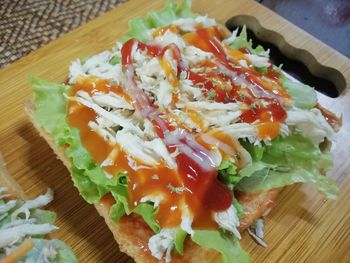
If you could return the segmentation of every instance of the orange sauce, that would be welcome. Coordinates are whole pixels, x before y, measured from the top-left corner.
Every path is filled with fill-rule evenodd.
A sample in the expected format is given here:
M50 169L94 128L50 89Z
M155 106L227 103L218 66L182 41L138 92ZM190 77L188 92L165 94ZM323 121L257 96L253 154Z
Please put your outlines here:
M217 171L210 169L206 170L199 164L181 152L175 158L179 169L172 169L162 162L148 167L140 160L131 160L127 154L127 149L112 145L89 127L89 121L96 121L96 114L88 108L74 101L70 101L68 105L68 114L67 119L70 126L79 129L82 143L96 163L100 164L108 157L111 163L103 168L106 173L115 176L119 173L127 173L128 185L128 202L130 210L135 208L144 197L158 197L162 199L156 215L156 219L161 227L175 227L181 223L181 211L186 203L193 215L193 228L209 229L218 227L213 218L214 211L224 211L232 201L232 194L217 178ZM179 48L170 45L163 49L157 46L138 43L138 48L146 51L150 56L158 57L169 81L173 87L178 87L178 78L181 71L187 73L187 78L192 80L194 84L202 84L206 92L215 91L214 101L225 103L239 101L253 106L243 112L240 121L250 123L258 121L258 136L262 139L269 138L273 139L279 134L280 124L286 117L286 113L278 100L255 96L249 89L235 86L229 77L217 71L217 64L210 61L202 62L203 66L210 70L204 74L197 74L188 69L181 69L179 65L177 74L172 68L170 62L165 59L164 54L167 47L172 50L174 59L179 61ZM280 98L288 100L289 96L279 85L277 80L248 69L232 67L236 60L244 59L244 52L227 49L227 54L219 41L224 37L217 27L199 29L195 32L184 34L183 39L189 44L211 53L230 70L244 76L252 84ZM92 96L96 92L106 93L113 92L125 98L128 102L132 103L131 98L124 92L122 87L112 86L106 81L90 78L79 82L71 89L71 95L75 95L79 91L85 91ZM223 133L216 133L211 135L232 149L236 163L240 168L240 161L238 141ZM131 50L137 40L130 40L122 47L122 64L124 68L132 64L132 57ZM163 139L165 131L172 131L176 130L165 118L162 122L167 129L155 121L151 120L159 137ZM196 110L186 110L192 121L202 128L205 124ZM170 26L155 30L154 37L162 35L168 30L179 34L179 28ZM111 197L107 195L101 199L101 203L112 204ZM173 92L173 105L178 99L178 95ZM170 153L174 153L173 146L166 144ZM206 145L198 139L197 142L208 149L210 146ZM258 100L268 103L258 103L259 107L254 106ZM185 139L181 138L183 145L188 146ZM179 121L174 118L175 122Z
M107 193L107 194L103 196L100 200L100 203L108 209L117 202L115 200L111 193Z
M258 138L261 139L273 139L277 137L279 135L280 131L280 123L278 122L262 122L264 123L259 123L257 124L258 132Z
M228 56L230 56L231 60L237 63L234 64L238 64L239 59L240 60L244 60L248 62L247 63L249 66L251 63L252 62L248 59L247 58L243 52L239 50L236 50L232 48L227 45L225 45L225 48Z
M183 209L183 204L187 203L194 216L193 226L204 228L216 228L217 226L213 218L213 210L203 205L204 201L210 204L213 201L201 199L206 197L205 188L196 187L201 190L195 195L187 190L177 192L180 187L184 185L183 178L180 177L180 173L175 169L171 169L163 163L147 168L142 167L135 171L130 165L126 152L119 148L116 152L116 156L112 159L111 165L103 167L104 171L110 175L115 176L119 173L126 173L128 177L128 198L129 208L132 209L138 205L143 197L148 196L158 196L162 198L156 217L161 227L173 227L178 226L181 222L181 209ZM88 122L96 120L96 114L88 108L74 101L70 101L68 105L68 114L67 119L70 126L80 129L80 135L83 145L88 151L93 159L97 164L101 164L106 158L110 156L113 150L119 146L112 146L103 138L98 134L90 129ZM110 86L106 81L102 81L95 79L86 79L73 86L71 90L71 96L80 90L93 94L97 92L107 93L113 90L118 91L118 88ZM100 200L104 204L112 204L111 196L107 195ZM135 159L135 166L145 165ZM201 184L200 180L195 182L195 184Z
M187 33L182 36L185 41L188 45L192 45L202 50L207 52L211 52L213 51L210 45L208 45L207 41L206 41L199 36L198 32L199 30L203 30L206 35L211 39L215 39L222 40L223 36L221 32L219 31L217 27L211 27L207 28L204 28L206 29L201 28L194 32Z
M235 160L235 163L238 169L243 168L242 159L240 155L239 147L239 142L231 136L223 132L214 132L216 133L211 132L211 134L209 131L209 135L214 137L222 143L223 143L230 147L230 148L234 153L233 155L223 154L223 159L226 159L231 158Z
M342 120L333 113L323 107L319 104L318 105L317 103L316 108L320 110L321 113L331 127L337 132L342 124Z
M164 71L169 82L173 87L177 87L178 85L178 81L177 76L169 61L167 60L165 56L162 56L161 60L161 64Z
M186 112L189 117L193 123L195 123L202 131L204 128L204 122L200 115L201 114L197 111L192 109L187 109Z
M197 65L194 65L198 68L205 68L216 69L217 67L217 65L213 62L209 60L203 60L205 61L201 61L195 64Z
M168 31L169 31L173 33L178 34L180 33L180 29L179 26L175 25L168 25L170 26L161 27L157 29L153 32L152 37L155 38L159 36L163 35Z
M249 62L245 57L243 52L239 50L234 50L228 47L226 49L226 53L223 47L218 41L218 40L222 39L222 36L217 28L218 27L211 27L209 28L203 28L199 29L195 32L187 33L183 37L187 44L193 45L207 52L213 53L220 62L222 64L228 69L240 75L244 75L245 79L252 84L261 90L265 90L269 93L277 96L286 103L284 104L291 105L291 98L287 92L282 86L276 78L276 74L270 70L267 75L262 74L255 71L256 70L240 67L234 67L231 65L238 65L238 60L244 59Z

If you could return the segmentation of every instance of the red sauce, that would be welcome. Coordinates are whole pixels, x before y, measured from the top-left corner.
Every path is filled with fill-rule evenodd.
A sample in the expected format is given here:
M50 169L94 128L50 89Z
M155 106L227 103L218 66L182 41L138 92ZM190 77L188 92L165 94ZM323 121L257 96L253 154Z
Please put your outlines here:
M251 54L250 50L247 48L241 48L238 50L245 54Z
M160 55L162 52L162 48L160 46L156 45L148 45L141 42L138 42L138 49L143 50L141 51L146 51L148 55L153 56L153 57L156 56ZM125 50L125 52L129 51L130 50ZM132 41L134 42L133 38Z
M160 115L156 120L154 119L151 120L152 124L155 129L158 136L159 137L163 139L164 137L164 132L167 131L173 131L174 129L174 128L168 120L164 118L163 120L162 115ZM165 129L161 127L166 127Z
M227 203L231 204L232 196L225 186L216 180L216 172L204 173L191 159L184 155L180 154L176 159L180 167L179 171L173 170L169 168L164 164L148 169L141 169L134 171L130 166L126 154L123 150L119 149L115 160L113 164L104 168L109 174L114 175L119 172L123 172L127 173L129 178L128 191L128 197L130 209L134 208L140 201L142 197L149 195L160 195L164 198L160 206L156 218L162 227L173 227L178 226L181 222L181 214L180 207L186 202L195 215L193 226L209 228L216 228L217 226L213 219L213 211L217 211L227 206ZM80 135L84 147L88 150L94 161L98 164L105 160L113 149L106 141L88 127L88 122L95 120L96 116L94 113L84 106L80 105L79 110L72 112L71 110L77 103L71 101L68 106L68 121L71 127L75 127L80 129ZM105 90L106 86L101 82L89 83L85 80L84 84L79 84L73 87L72 91L84 90L89 91L93 85L96 91L100 91ZM184 186L188 188L191 192L186 191L182 194L173 192L168 188ZM186 179L185 174L191 174L195 180ZM111 198L107 196L101 200L105 204L105 200ZM110 205L111 200L106 201ZM138 166L143 163L137 163Z
M188 79L192 80L194 84L201 84L202 87L210 91L215 91L214 101L226 103L230 102L240 101L249 105L250 109L244 111L240 118L241 122L252 123L259 120L258 131L259 138L264 139L268 138L272 139L279 135L280 123L286 119L286 113L279 100L289 105L292 99L287 92L279 82L280 73L273 70L272 66L268 68L267 74L262 74L251 69L245 68L238 66L238 60L242 59L244 55L250 53L248 49L242 49L238 51L226 47L233 61L227 56L225 50L217 40L219 36L212 33L213 29L206 29L202 28L197 30L196 32L184 37L187 42L215 55L218 60L229 70L234 72L238 75L242 76L255 87L260 90L259 94L255 94L248 88L235 87L233 81L223 74L219 73L212 73L200 75L186 70ZM206 92L206 96L214 93ZM273 100L267 96L275 97Z
M123 46L121 50L121 53L125 55L122 55L122 64L123 66L132 64L132 49L135 42L135 39L129 39Z
M136 171L131 168L126 153L121 149L117 149L117 155L112 165L104 168L109 174L114 175L119 172L126 172L129 178L128 189L128 201L131 209L137 205L143 197L150 195L161 195L163 199L158 209L157 219L162 227L171 227L179 225L181 221L181 211L183 204L187 204L194 217L193 226L204 228L217 228L213 216L213 212L227 209L232 203L232 193L225 185L218 181L216 168L212 167L208 169L209 157L210 153L197 142L189 139L191 135L179 138L175 143L188 147L201 159L202 163L191 154L189 155L181 151L182 147L165 141L170 152L174 152L176 148L180 151L175 160L178 165L178 170L169 169L164 163L148 169L141 168ZM96 163L102 163L114 148L96 133L90 130L88 123L96 118L96 115L83 105L79 111L71 109L77 107L75 102L70 102L68 110L68 119L71 126L79 128L83 144L91 154ZM151 120L160 138L164 138L164 134L173 131L175 128L162 118L144 94L140 91L133 100L134 105L137 110L148 112L145 116ZM86 81L75 85L72 90L73 94L79 90L84 90L91 94L97 91L105 93L116 87L110 87L106 82ZM135 40L128 40L122 48L122 63L124 70L132 68L132 50ZM148 52L159 55L163 53L144 46ZM170 46L166 49L171 49L175 58L179 54L177 49ZM136 165L142 165L142 163L135 159ZM180 187L185 187L183 191L178 192Z
M250 105L251 109L246 110L240 117L241 122L249 123L253 123L254 121L259 120L262 122L282 122L286 119L287 115L285 110L281 107L280 103L277 100L268 98L261 98L263 99L258 99L253 102L254 103Z
M200 28L195 32L186 33L183 37L186 42L191 45L193 45L205 51L209 52L213 52L223 54L218 42L214 39L222 40L223 38L223 34L219 31L217 27L210 27L208 28ZM217 48L217 50L214 49Z
M237 67L231 69L239 75L243 75L248 82L249 82L257 88L264 92L268 92L266 93L275 96L287 104L290 104L291 100L290 96L280 83L274 79L268 77L268 75L264 75L260 73L253 70L241 67Z
M120 172L124 172L128 174L130 181L128 188L130 209L137 205L141 198L149 194L161 193L165 193L165 198L164 205L161 206L157 215L157 219L162 226L177 226L181 221L181 215L178 209L173 209L173 206L179 206L182 196L175 193L171 193L167 187L168 185L179 186L181 182L176 172L168 168L164 165L150 169L142 169L135 171L129 165L126 153L116 146L117 148L117 155L113 164L104 168L109 174L114 175ZM88 125L89 121L94 121L96 118L96 114L88 108L74 101L70 101L68 105L68 114L67 119L70 126L80 130L80 135L83 145L88 151L95 162L100 164L106 159L114 148L99 135L91 130ZM82 90L91 94L96 91L105 93L117 87L110 87L107 82L94 79L88 79L79 83L72 87L71 94L74 95L77 91ZM106 196L102 198L101 202L111 204L110 196ZM153 179L154 174L158 176L158 179Z
M179 138L175 138L176 144L170 143L166 140L164 141L171 154L176 150L180 151L175 160L178 166L178 175L181 179L182 183L180 185L186 188L186 196L191 195L185 199L194 215L194 221L198 221L197 215L205 213L201 211L204 207L208 211L210 220L214 222L211 213L215 211L221 211L226 209L232 204L232 195L227 187L217 180L217 170L213 167L208 168L208 164L210 161L210 153L196 142L186 137L186 136L191 137L190 133L184 137L177 137L183 135L179 133L176 135L170 135ZM175 128L169 129L169 125L154 111L145 116L150 119L156 129L159 136L163 138L165 133L169 133ZM162 50L171 50L175 60L179 59L180 53L178 48L173 45L169 45ZM129 57L132 49L122 49L122 56ZM185 147L197 154L195 156L182 151ZM150 106L145 103L142 107L146 108ZM199 164L197 156L199 156L201 161ZM143 93L140 89L138 92ZM213 199L210 201L207 199ZM220 200L218 202L214 200Z
M205 42L207 47L206 51L213 53L218 59L224 62L228 62L228 60L225 52L223 48L217 39L221 39L220 33L219 32L215 26L214 29L210 28L209 29L203 28L198 29L196 33L199 37L201 39Z
M278 135L279 130L279 126L278 122L283 122L287 116L286 112L278 100L264 97L257 97L252 93L250 89L235 86L232 80L224 74L215 72L210 72L206 74L200 75L187 70L187 78L193 81L194 84L202 84L201 87L208 91L203 94L207 97L214 93L213 99L217 102L227 103L240 101L247 104L250 108L243 112L240 118L241 122L252 123L258 120L265 123L265 122L270 124L261 125L259 129L259 138L265 138L269 137L272 139ZM270 133L268 127L272 128Z
M276 70L274 70L272 64L270 60L271 65L268 67L268 71L266 75L269 78L273 79L277 81L279 81L280 77L281 77L281 73Z
M130 38L121 49L123 70L129 74L129 80L131 87L123 87L111 86L105 81L90 79L78 83L71 90L73 96L77 91L83 90L91 94L98 92L106 93L115 92L134 104L135 109L140 112L142 117L150 120L154 127L157 134L164 142L170 153L179 152L175 158L178 169L171 169L162 163L149 168L140 168L135 171L131 166L126 152L118 146L113 146L89 128L88 123L96 119L96 113L79 103L71 101L68 106L68 119L69 125L80 129L80 134L83 144L89 152L95 162L99 164L114 152L115 156L114 161L110 166L104 167L105 171L113 176L120 172L128 174L128 202L131 209L138 205L142 198L149 195L162 197L156 218L162 227L175 227L181 223L181 210L186 203L194 216L193 228L218 228L213 217L214 212L226 210L232 203L232 192L217 179L217 172L215 168L210 166L210 153L206 145L196 138L188 131L183 130L183 136L177 135L175 140L170 143L167 137L169 133L180 130L175 124L171 123L158 113L158 108L152 104L145 92L137 88L132 63L132 49L136 43L137 48L144 51L150 56L159 58L169 80L175 88L178 84L178 79L181 73L185 72L187 78L200 88L205 96L212 96L214 101L226 103L239 101L251 106L244 111L240 120L249 123L259 120L258 131L258 136L263 139L276 137L279 133L279 123L285 120L286 114L278 99L255 95L250 89L236 86L231 78L217 70L218 65L215 61L202 64L209 69L204 73L196 73L182 66L180 50L173 44L162 48L156 45L147 45ZM187 43L194 45L203 50L214 54L221 65L234 72L245 77L250 83L269 94L281 98L289 99L288 94L280 87L274 72L270 71L265 76L252 70L236 67L235 61L227 55L224 48L219 42L223 37L222 33L215 27L205 29L201 28L193 33L187 33L183 37ZM163 56L166 51L170 52L178 66L177 76ZM218 135L217 139L225 143L238 152L235 142L225 136ZM187 112L192 119L199 119L197 112ZM155 33L160 36L167 30L176 30L171 28L164 28ZM234 52L234 56L243 56L246 50ZM137 166L144 165L140 160L133 160ZM203 122L196 122L199 127L203 126ZM178 100L176 95L172 102ZM179 187L184 187L180 192ZM183 149L189 149L189 153Z
M184 34L184 38L187 43L195 46L205 51L213 53L223 66L229 70L236 73L238 75L244 76L246 80L256 87L262 91L266 91L270 94L276 95L286 103L290 105L291 98L287 92L279 82L276 78L277 74L272 69L265 75L257 72L251 69L240 67L242 66L237 66L237 60L231 62L225 51L217 39L220 39L220 34L215 32L220 32L215 28L202 28L193 33ZM233 56L239 56L241 59L243 52L239 53L241 51L234 51Z

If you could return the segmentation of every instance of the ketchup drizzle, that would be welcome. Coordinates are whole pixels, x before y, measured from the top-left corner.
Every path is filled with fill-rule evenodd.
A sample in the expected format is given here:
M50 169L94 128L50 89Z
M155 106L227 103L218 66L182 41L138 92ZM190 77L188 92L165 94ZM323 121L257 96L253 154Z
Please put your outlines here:
M183 181L184 186L187 191L186 196L190 195L186 200L195 216L196 210L206 208L212 211L222 211L228 209L232 202L233 197L232 193L224 184L217 180L217 172L215 167L211 158L211 153L197 142L195 140L191 134L186 131L175 128L170 128L169 124L159 116L155 109L145 112L145 108L152 108L150 101L143 100L140 104L138 97L146 96L142 90L137 88L135 82L131 80L129 83L130 87L126 87L126 89L137 89L137 95L135 101L135 108L140 111L142 116L149 119L154 126L159 136L164 142L170 152L173 153L177 150L179 152L175 158L178 167L178 171ZM123 67L124 73L129 76L134 76L134 71L131 58L132 47L136 41L131 38L123 47L121 51L122 55ZM159 55L164 54L165 50L171 50L179 66L180 53L178 49L175 45L170 45L161 50L156 53L152 51L154 55ZM152 50L145 44L137 45L145 50Z
M195 73L182 64L181 53L178 47L172 44L163 48L157 45L138 42L134 39L130 39L123 46L121 50L123 71L127 79L127 85L123 87L124 96L132 102L137 112L144 118L150 120L157 134L163 141L170 153L175 155L175 161L178 167L177 172L163 165L152 170L142 169L136 172L130 168L125 154L121 151L114 167L106 168L111 175L122 170L130 175L129 191L131 206L136 206L140 198L155 191L169 191L167 183L171 183L175 187L183 186L185 190L181 194L171 193L167 195L168 201L160 204L157 218L162 226L176 226L182 221L178 206L183 204L183 197L193 215L193 227L216 228L217 226L213 218L213 212L226 210L232 204L233 194L226 186L217 179L217 172L211 156L211 152L200 143L196 139L189 131L180 128L163 118L162 114L158 113L158 107L152 103L146 93L137 87L133 65L132 51L136 44L136 49L146 52L149 56L162 58L166 51L170 51L173 58L177 65L177 79L185 72L185 78L190 80L201 89L204 95L208 97L214 92L213 101L226 103L239 101L252 106L243 112L240 121L250 123L258 120L263 124L259 128L261 138L271 137L271 133L265 131L273 130L277 137L279 130L279 123L286 118L286 113L276 98L257 96L250 89L235 86L234 81L231 77L217 71L217 66L211 67L211 71L204 73ZM237 74L245 76L246 80L259 89L272 92L260 78L265 77L277 80L278 75L274 75L271 68L266 76L252 70L236 67L235 62L230 59L219 41L221 37L218 28L200 28L188 38L198 42L205 51L213 53L219 62L219 66ZM86 123L96 117L92 111L86 108L81 111L85 117L80 122L77 117L82 115L77 114L70 116L70 123L77 127L85 127L83 134L89 140L85 140L90 150L97 153L96 162L101 162L112 149L107 143L101 147L103 139L92 133ZM107 92L111 89L120 90L116 87L110 87L104 83L98 85L98 91ZM158 181L149 179L149 177L158 173L165 176ZM147 182L147 187L141 185L140 177L144 177ZM279 90L275 96L285 96ZM225 83L229 87L224 89L220 83ZM69 107L77 107L76 103L71 103ZM97 140L100 145L93 144ZM86 90L91 90L90 85Z

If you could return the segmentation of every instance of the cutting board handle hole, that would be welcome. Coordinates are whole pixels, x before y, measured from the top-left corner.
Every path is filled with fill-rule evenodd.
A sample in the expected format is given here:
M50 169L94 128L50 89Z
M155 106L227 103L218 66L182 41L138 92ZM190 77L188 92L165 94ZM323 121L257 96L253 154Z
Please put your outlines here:
M231 31L235 30L238 26L240 31L245 24L247 28L248 37L253 43L253 47L260 45L266 49L270 49L270 56L273 64L278 66L282 64L283 65L282 69L300 81L313 87L318 91L330 97L335 98L339 96L346 87L346 81L343 75L338 70L323 65L317 61L311 53L303 49L296 48L287 43L282 35L276 32L263 28L255 17L244 15L241 15L230 18L226 23L226 27Z

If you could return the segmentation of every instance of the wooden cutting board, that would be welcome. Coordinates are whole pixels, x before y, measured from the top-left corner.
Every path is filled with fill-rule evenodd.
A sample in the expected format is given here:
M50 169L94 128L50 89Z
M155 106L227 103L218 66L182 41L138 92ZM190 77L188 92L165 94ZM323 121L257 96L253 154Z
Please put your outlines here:
M31 198L43 192L49 187L55 191L55 199L49 208L57 212L60 229L55 236L64 240L73 248L81 262L133 262L130 258L120 252L111 234L92 206L85 203L73 186L68 172L43 140L33 128L23 111L23 105L32 94L26 78L32 75L59 82L65 79L69 63L76 58L88 56L111 47L115 41L127 32L127 22L132 17L145 15L149 10L162 8L164 1L132 0L53 42L0 71L0 149L8 165L8 169ZM279 33L285 40L268 31L255 28L261 34L278 42L278 45L293 57L300 57L310 64L311 69L322 75L327 75L336 81L341 90L341 95L334 99L320 95L320 100L322 104L343 117L343 129L337 134L333 149L335 160L335 167L329 175L335 179L341 190L341 195L337 201L327 201L310 186L294 186L286 188L281 195L277 206L268 217L266 224L266 239L269 248L258 247L245 233L242 244L250 252L253 262L350 262L350 179L348 175L350 171L350 96L349 92L350 74L350 61L345 57L262 6L251 0L221 0L214 1L194 0L193 8L197 13L207 14L222 23L237 15L249 15L257 18L263 27ZM337 70L332 73L320 67L318 63ZM337 75L340 71L345 80ZM293 50L290 45L300 49Z

